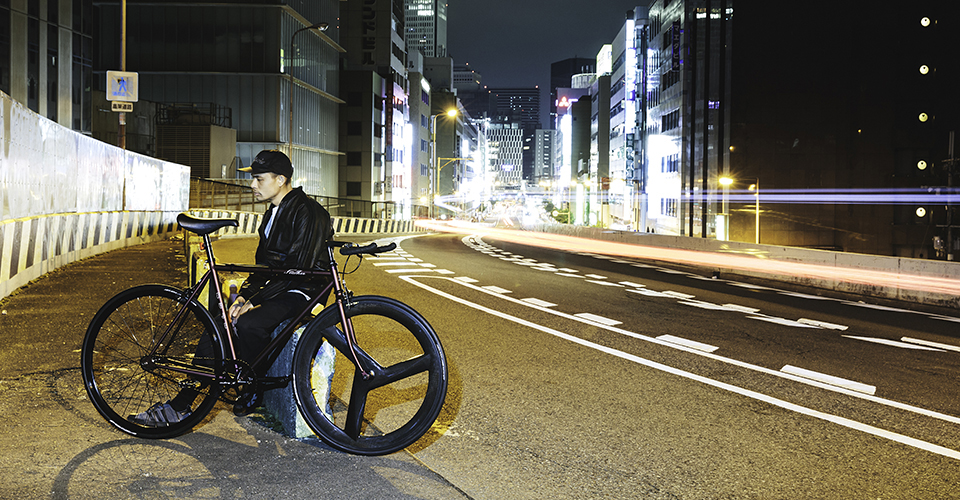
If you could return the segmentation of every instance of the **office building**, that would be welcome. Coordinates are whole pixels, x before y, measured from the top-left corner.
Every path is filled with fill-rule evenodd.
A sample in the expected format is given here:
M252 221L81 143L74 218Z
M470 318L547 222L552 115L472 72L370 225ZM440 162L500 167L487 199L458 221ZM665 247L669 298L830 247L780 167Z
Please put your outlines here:
M91 134L92 110L91 88L93 73L95 11L92 1L52 0L50 1L0 2L0 90L40 115L79 132Z
M408 52L419 51L426 57L447 57L447 5L445 0L405 0L405 14L404 18L405 26L405 39Z
M346 101L341 120L340 146L343 154L340 158L340 196L345 198L374 202L372 209L377 217L408 218L413 210L412 134L408 126L409 116L407 72L403 33L403 0L348 0L341 3L342 40L344 48L341 85L345 90Z
M534 157L533 183L545 187L552 186L554 175L554 169L556 153L557 131L553 129L536 129L535 134Z
M557 92L557 88L567 88L576 87L576 85L571 85L571 79L576 75L580 75L585 74L592 75L596 73L596 60L593 58L574 57L564 60L555 62L551 64L550 77L550 93L549 102L550 110L549 123L556 123L558 111L557 107L560 98Z
M247 2L193 3L173 3L126 0L126 70L139 74L139 98L158 103L194 104L231 117L229 128L236 129L236 161L226 172L233 175L236 166L248 165L261 149L280 149L288 153L295 167L294 185L302 186L309 195L338 196L338 175L339 53L339 0L300 1L283 4L251 4ZM99 2L96 10L99 39L96 45L94 88L104 90L105 71L119 69L121 58L121 1ZM327 31L308 28L327 22ZM210 113L196 115L198 120L211 120Z
M804 12L830 13L816 18L817 36L811 36L809 17L799 15L795 5L758 1L656 0L650 4L650 100L648 108L648 186L652 224L659 231L707 238L717 236L718 215L728 210L730 240L914 257L938 254L935 237L947 244L951 210L945 203L891 202L894 191L918 193L950 182L949 132L958 128L958 96L948 83L957 81L957 64L948 55L958 40L955 3L920 0L892 11L818 0L804 3ZM859 203L851 203L851 195L864 190L887 194ZM734 181L727 189L718 182L724 176Z

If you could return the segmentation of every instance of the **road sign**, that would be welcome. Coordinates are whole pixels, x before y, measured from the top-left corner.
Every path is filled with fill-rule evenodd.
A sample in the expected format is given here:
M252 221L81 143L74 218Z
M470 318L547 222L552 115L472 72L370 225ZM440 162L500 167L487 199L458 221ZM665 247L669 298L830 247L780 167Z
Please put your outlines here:
M138 102L138 74L134 72L107 71L107 88L106 99L109 101L121 101L129 103Z
M128 102L116 101L112 101L111 104L111 110L115 112L133 112L133 103Z

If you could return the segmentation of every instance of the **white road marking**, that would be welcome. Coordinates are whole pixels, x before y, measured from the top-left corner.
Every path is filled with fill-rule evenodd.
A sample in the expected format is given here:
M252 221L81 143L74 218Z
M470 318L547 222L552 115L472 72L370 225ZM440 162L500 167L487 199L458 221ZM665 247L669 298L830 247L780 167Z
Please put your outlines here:
M594 322L603 324L608 326L612 326L617 325L623 322L616 320L596 315L589 313L577 313L579 314L574 314L574 316Z
M469 277L463 276L453 278L457 280L466 283L475 283L479 281L479 280Z
M938 349L921 345L882 338L866 337L845 335L842 337L858 340L907 349L919 350L936 351L943 352Z
M496 294L504 294L513 293L509 290L505 289L492 285L491 285L480 287L486 290L492 292Z
M725 310L724 306L704 301L687 299L678 301L678 304L687 305L709 310Z
M656 297L669 297L671 296L656 291L644 288L638 289L628 289L626 291L640 294L645 296Z
M818 327L783 318L768 316L747 316L748 319L753 319L760 320L776 324L787 326L797 327L804 328L818 328Z
M640 284L628 281L621 281L620 284L627 286L639 288L643 288L647 285L641 284Z
M928 317L932 319L941 320L955 322L960 322L960 318L946 316L938 315L932 315Z
M734 304L724 304L723 306L725 310L736 311L751 314L758 313L760 310L756 308L746 307L748 306L742 306Z
M617 283L613 283L608 281L590 280L584 280L587 282L601 285L606 286L619 287L623 288L623 285Z
M406 260L401 261L379 262L374 262L373 265L378 267L387 266L417 266L417 264Z
M854 306L883 311L900 312L914 313L915 312L903 309L885 306L860 302L844 301L842 303L846 305L850 305Z
M584 276L595 279L607 279L607 277L605 276L594 274L585 274Z
M573 274L569 273L557 272L554 274L558 276L569 277L580 278L584 278L584 276L580 275Z
M695 297L694 295L686 294L680 292L670 291L669 290L661 292L664 295L680 299L690 299Z
M684 274L688 274L687 272L664 268L655 268L657 271L669 274L678 274L676 275Z
M845 325L836 324L823 321L816 320L804 318L801 318L796 321L799 323L806 324L817 327L825 329L844 331L848 329L849 327Z
M578 270L569 268L559 268L558 271L559 271L567 273L575 273L579 272Z
M683 338L670 335L662 335L655 338L666 342L681 345L705 352L713 352L720 348L719 347Z
M960 460L960 452L948 448L835 415L830 414L785 401L768 395L715 380L582 339L469 301L413 280L411 276L405 276L400 278L437 295L475 309L537 330L588 348L594 349L641 365L734 393L815 418L950 458ZM656 339L610 326L604 328L635 338L674 347L725 363L807 384L938 419L955 424L960 424L960 418L923 408L913 406L809 379L732 359L660 341ZM544 307L537 309L564 317L570 316ZM504 296L505 300L523 304L522 301ZM473 285L463 284L468 287L477 288Z
M761 290L776 290L776 289L768 287L750 284L749 283L731 282L727 282L731 285L740 287L748 289Z
M777 293L784 295L801 298L816 300L837 300L830 297L817 296L795 292L782 291Z
M525 298L521 301L528 303L541 307L554 307L558 305L550 302L535 298Z
M436 266L436 265L429 263L420 263L419 266L427 268L435 268Z
M455 272L450 270L444 269L436 269L435 272L439 274L449 275L450 274L456 274Z
M837 377L789 365L785 365L780 371L822 382L827 384L845 388L866 394L874 395L877 387L869 385Z
M385 271L388 273L394 273L417 272L435 272L431 269L426 269L418 266L410 268L388 269Z
M902 337L900 340L904 342L918 344L941 349L953 351L960 352L960 346L940 343L907 337Z

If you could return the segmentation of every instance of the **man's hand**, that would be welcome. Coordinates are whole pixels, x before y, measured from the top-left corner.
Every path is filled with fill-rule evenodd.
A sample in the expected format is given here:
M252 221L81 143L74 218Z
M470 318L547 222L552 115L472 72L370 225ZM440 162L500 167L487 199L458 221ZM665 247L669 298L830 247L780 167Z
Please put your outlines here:
M252 303L247 302L245 298L241 296L238 296L234 303L230 307L228 312L229 318L232 322L236 322L237 318L251 309L255 307Z

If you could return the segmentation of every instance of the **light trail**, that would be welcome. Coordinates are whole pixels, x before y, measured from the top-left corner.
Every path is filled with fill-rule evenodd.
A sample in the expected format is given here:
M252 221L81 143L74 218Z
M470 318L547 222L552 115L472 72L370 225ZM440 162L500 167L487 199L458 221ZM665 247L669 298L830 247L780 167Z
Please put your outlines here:
M859 204L882 205L945 205L960 204L960 188L952 187L927 187L923 188L902 188L814 189L760 189L760 204L820 204L843 205ZM707 191L685 191L681 198L681 202L719 202L724 195L723 190L709 190ZM756 192L742 189L733 189L726 192L728 203L752 203L756 201ZM541 191L524 192L524 196L537 196L553 198L556 193ZM577 197L572 194L562 194L558 198L564 201L574 201ZM512 193L511 197L520 196ZM457 199L451 196L451 201Z
M462 221L441 222L430 220L420 220L415 223L419 226L433 231L453 233L471 233L526 245L575 252L584 252L631 258L655 260L711 268L764 273L799 278L830 281L951 295L960 295L960 280L950 277L912 275L888 271L840 267L769 259L756 256L738 255L631 244L589 239L551 233L498 229Z

